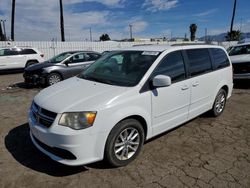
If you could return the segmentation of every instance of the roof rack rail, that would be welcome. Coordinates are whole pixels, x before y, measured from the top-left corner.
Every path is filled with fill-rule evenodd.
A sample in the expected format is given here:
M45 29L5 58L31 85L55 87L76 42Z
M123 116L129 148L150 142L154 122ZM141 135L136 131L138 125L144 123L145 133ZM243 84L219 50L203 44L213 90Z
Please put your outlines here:
M140 46L150 46L155 44L136 44L134 45L133 46L133 47Z
M177 43L175 44L170 45L173 46L183 46L196 45L208 45L207 43ZM210 45L214 45L212 44L208 44Z

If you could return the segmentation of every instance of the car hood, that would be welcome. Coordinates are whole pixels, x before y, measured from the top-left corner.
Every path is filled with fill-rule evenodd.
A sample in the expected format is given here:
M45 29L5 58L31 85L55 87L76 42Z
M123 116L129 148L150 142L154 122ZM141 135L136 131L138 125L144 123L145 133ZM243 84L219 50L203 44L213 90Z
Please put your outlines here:
M52 66L55 66L57 64L50 63L46 61L47 62L38 63L30 66L25 69L26 72L31 72L41 69Z
M74 77L61 82L60 82L45 89L40 92L34 99L35 103L41 107L50 111L58 113L68 112L83 111L97 111L112 103L114 103L117 98L125 92L129 88L110 85L96 82L82 79Z
M246 54L248 55L240 55L230 56L231 62L233 63L237 63L250 62L250 55Z

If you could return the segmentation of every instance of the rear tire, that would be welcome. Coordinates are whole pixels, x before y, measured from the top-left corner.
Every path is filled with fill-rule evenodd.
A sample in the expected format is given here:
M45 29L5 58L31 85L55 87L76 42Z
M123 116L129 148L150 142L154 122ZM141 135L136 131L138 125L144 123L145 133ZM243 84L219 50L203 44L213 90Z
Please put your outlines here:
M145 137L144 131L142 126L139 121L138 121L134 119L127 119L118 123L111 131L108 137L105 148L105 159L111 166L115 167L119 167L124 166L128 164L134 160L139 153L143 145Z
M213 117L217 117L221 115L223 112L225 108L227 97L227 93L224 89L220 89L216 97L214 102L213 107L210 112Z
M47 77L47 85L49 85L50 86L55 84L63 80L60 74L56 73L50 73Z

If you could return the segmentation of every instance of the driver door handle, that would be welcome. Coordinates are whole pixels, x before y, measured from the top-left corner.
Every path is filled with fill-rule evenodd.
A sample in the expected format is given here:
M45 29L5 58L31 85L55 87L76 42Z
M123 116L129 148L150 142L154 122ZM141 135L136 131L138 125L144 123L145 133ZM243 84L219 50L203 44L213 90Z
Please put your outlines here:
M186 90L190 88L186 85L185 85L184 86L183 85L181 89L183 90Z

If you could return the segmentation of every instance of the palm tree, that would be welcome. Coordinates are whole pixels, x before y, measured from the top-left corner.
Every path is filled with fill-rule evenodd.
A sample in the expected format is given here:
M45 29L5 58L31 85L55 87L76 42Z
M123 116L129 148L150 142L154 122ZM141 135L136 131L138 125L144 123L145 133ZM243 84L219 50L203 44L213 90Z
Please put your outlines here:
M64 24L63 9L63 5L62 0L59 0L60 6L60 18L61 32L61 41L64 42L65 40L64 28Z
M193 41L195 40L195 36L197 29L197 25L195 24L191 24L189 28L190 28L190 32L191 36L190 35L191 41Z
M11 25L11 38L14 42L14 29L15 15L15 0L12 0L12 10Z
M232 40L233 36L233 27L235 14L237 1L238 0L234 0L234 4L232 17L230 31L229 36L230 34L230 40Z
M241 33L240 30L232 30L232 31L227 33L226 38L227 41L239 41L241 37Z

